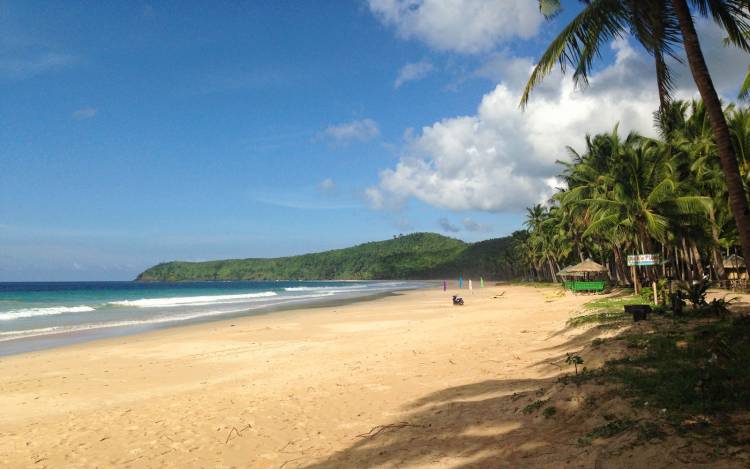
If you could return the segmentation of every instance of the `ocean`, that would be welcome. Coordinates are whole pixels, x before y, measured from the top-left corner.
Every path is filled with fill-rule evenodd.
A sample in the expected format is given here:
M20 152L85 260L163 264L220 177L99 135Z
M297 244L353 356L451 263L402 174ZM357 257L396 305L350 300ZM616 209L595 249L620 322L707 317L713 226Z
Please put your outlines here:
M0 283L0 356L43 349L72 343L140 332L163 327L267 313L275 310L324 304L340 300L349 301L422 286L419 282L391 281L225 281L221 282L17 282Z

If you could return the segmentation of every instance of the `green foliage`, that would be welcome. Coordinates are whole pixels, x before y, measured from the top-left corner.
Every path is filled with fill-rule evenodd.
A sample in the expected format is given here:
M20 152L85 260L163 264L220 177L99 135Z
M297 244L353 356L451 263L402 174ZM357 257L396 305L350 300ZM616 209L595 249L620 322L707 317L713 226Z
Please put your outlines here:
M539 410L542 406L548 402L548 398L547 400L539 400L535 401L530 404L526 405L521 411L525 414L530 414L535 412Z
M706 303L706 297L709 286L707 282L700 281L700 282L685 283L680 286L680 291L683 292L683 297L691 303L694 309L707 304Z
M148 281L227 280L258 280L281 279L307 280L330 279L426 279L455 278L462 272L465 278L483 276L487 279L507 278L509 271L508 266L514 263L513 237L500 238L469 244L462 241L431 233L416 233L380 242L372 242L349 248L282 258L222 260L203 262L170 262L159 264L146 270L136 280Z
M701 101L670 101L657 123L661 131L659 138L649 138L633 133L623 135L616 124L611 132L586 136L583 151L568 148L569 158L559 162L563 166L558 178L565 183L565 188L557 192L546 206L536 205L527 209L526 234L517 236L518 257L525 262L530 276L542 281L560 281L556 273L588 256L608 266L612 277L618 277L620 284L632 283L632 274L626 263L626 255L636 253L661 253L666 265L637 269L641 281L643 302L653 302L651 282L656 276L658 303L668 303L669 287L666 276L685 281L692 281L706 273L697 266L712 265L708 272L717 280L722 280L722 249L738 245L738 235L728 202L729 194L706 109ZM732 145L737 153L741 179L747 184L750 180L750 110L730 104L725 110Z
M616 418L611 415L606 415L605 419L610 420L603 425L596 427L582 437L578 439L578 446L589 446L596 438L610 438L625 432L632 430L637 431L639 442L643 442L658 438L662 438L665 434L657 423L652 421L646 421L638 422L628 418Z
M648 402L650 406L665 409L671 419L678 424L689 416L699 414L714 414L739 410L745 411L750 410L750 346L750 319L746 316L730 320L726 319L708 324L704 324L683 332L666 332L631 337L629 341L640 350L638 354L607 363L602 373L623 383L627 394L641 402Z
M557 409L553 406L548 406L550 407L546 407L542 412L542 415L546 418L550 418L556 414L557 413Z
M584 362L581 356L576 354L567 353L566 360L566 364L570 365L572 364L575 368L575 374L578 375L578 365L583 364Z
M726 298L715 298L710 302L706 304L704 309L708 315L721 318L727 318L731 312L728 307L737 300L737 297L728 299Z
M593 300L585 303L583 308L590 309L622 310L624 305L638 304L642 304L644 301L642 296L627 295L627 296L606 297Z

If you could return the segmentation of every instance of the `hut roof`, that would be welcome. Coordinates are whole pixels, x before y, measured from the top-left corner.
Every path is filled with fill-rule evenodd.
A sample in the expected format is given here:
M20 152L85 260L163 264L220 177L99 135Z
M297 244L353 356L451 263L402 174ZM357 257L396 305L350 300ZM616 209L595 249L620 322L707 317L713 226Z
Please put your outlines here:
M569 265L561 269L557 274L564 277L567 276L579 276L583 275L582 273L578 272L571 272L570 270L572 266Z
M735 254L731 254L731 255L727 257L723 260L723 264L724 268L736 269L739 268L746 268L746 263L743 257L739 256Z
M595 262L589 258L582 262L573 266L567 268L567 273L596 273L605 272L608 270L603 266Z

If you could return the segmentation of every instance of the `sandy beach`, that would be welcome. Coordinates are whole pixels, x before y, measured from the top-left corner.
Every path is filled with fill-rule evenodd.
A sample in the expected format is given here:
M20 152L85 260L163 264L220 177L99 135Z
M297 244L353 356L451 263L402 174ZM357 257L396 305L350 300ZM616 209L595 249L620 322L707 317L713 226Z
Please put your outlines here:
M452 307L449 294L435 289L411 291L384 298L333 307L293 311L170 329L3 358L0 362L0 465L7 467L400 467L448 467L542 465L587 465L593 461L590 450L551 453L543 449L558 445L571 446L562 422L548 423L517 411L530 397L515 402L515 397L545 392L538 388L559 372L565 352L581 349L580 330L565 330L565 321L591 297L560 294L556 289L519 286L494 286L472 292L462 290L466 306Z

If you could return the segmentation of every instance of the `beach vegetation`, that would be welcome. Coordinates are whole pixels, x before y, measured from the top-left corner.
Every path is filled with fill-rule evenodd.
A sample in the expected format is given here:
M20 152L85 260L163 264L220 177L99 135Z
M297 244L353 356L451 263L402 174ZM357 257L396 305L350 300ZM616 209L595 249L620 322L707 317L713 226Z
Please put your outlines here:
M580 365L584 362L581 356L577 354L575 354L567 353L565 362L569 365L573 365L574 366L576 377L578 374L578 365Z
M548 398L547 400L537 400L527 405L522 408L522 413L527 414L531 414L538 411L540 409L548 402Z
M633 134L620 140L615 129L604 152L625 155L611 160L610 171L577 172L579 190L569 190L566 198L584 202L582 210L591 209L593 213L585 230L575 232L571 239L609 232L610 240L619 235L623 241L637 240L636 250L643 252L660 252L653 247L664 247L674 242L668 235L674 233L672 219L676 214L691 218L701 212L711 221L713 241L717 241L717 214L712 212L712 195L719 195L734 231L735 241L746 255L750 255L750 212L746 193L747 169L745 146L737 145L737 134L733 132L733 121L737 116L726 112L712 81L695 27L693 15L712 21L724 31L726 44L749 52L750 12L746 1L652 0L634 1L583 1L584 7L550 44L532 71L521 100L522 107L527 104L532 91L558 64L564 73L569 66L573 69L573 80L578 85L585 85L603 46L616 38L630 36L636 39L653 58L659 102L655 120L663 138L659 140L645 139ZM693 126L685 126L684 104L672 101L673 79L667 57L676 57L676 48L682 48L702 101L693 105ZM723 190L711 195L687 189L679 167L689 165L693 174L721 180ZM547 18L554 18L564 6L560 0L539 0L540 9ZM528 220L534 220L533 231L539 231L544 224L542 218L531 213ZM686 236L692 227L682 227L676 240L692 240L695 236ZM697 176L693 182L697 185L719 183ZM587 219L576 217L568 220L574 226ZM613 190L600 191L602 183ZM683 249L696 247L691 241ZM740 94L744 94L747 88L742 85ZM662 246L652 246L652 239ZM544 253L544 260L553 257Z
M617 384L618 394L628 399L636 409L650 409L679 433L693 432L720 437L723 441L748 442L732 416L750 410L750 344L750 316L741 316L694 320L676 324L672 321L658 321L653 324L654 330L644 333L627 333L619 338L626 341L627 351L624 356L607 362L603 367L578 376L581 382L594 380L598 384ZM641 439L647 440L664 435L661 426L655 423L639 422L638 429ZM583 442L620 431L626 426L624 421L613 424L608 424L583 437Z

